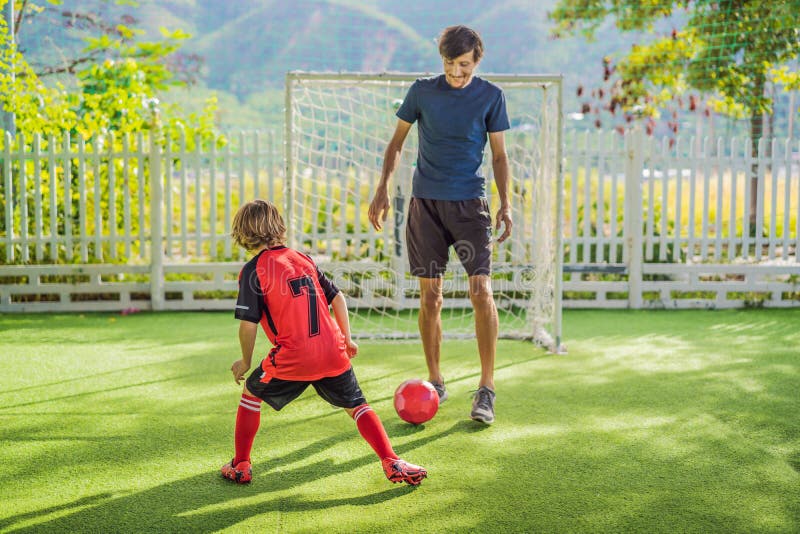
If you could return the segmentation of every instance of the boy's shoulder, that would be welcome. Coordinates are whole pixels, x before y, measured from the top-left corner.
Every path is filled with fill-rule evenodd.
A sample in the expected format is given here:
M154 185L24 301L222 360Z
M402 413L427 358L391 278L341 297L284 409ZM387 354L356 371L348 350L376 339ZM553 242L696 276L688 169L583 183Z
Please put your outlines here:
M253 267L257 264L259 259L262 255L264 251L260 251L251 258L244 264L243 268Z
M288 247L283 246L279 248L283 253L299 258L313 265L316 265L316 262L312 259L310 255L301 251Z
M246 262L242 269L243 271L247 269L255 269L260 261L268 261L270 257L284 256L290 256L308 261L310 263L315 264L315 261L308 254L286 246L282 245L273 248L265 249L261 251Z
M283 246L262 250L243 265L239 274L239 279L256 276L256 273L265 274L272 276L276 276L285 269L291 271L299 268L306 271L310 269L318 269L316 262L307 254L297 250Z

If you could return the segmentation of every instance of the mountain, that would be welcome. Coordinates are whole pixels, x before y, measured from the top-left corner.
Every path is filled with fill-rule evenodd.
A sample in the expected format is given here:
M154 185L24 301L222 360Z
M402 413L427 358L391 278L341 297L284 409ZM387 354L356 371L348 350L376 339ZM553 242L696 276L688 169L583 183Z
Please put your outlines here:
M600 38L590 46L580 38L552 39L547 14L557 0L313 0L236 0L141 0L137 9L129 8L150 37L157 37L159 27L180 28L194 36L184 44L183 52L200 54L205 60L204 81L208 87L230 92L241 98L267 87L282 87L285 73L290 70L381 72L386 70L410 72L439 72L441 65L435 40L442 29L450 24L465 24L479 30L484 40L486 54L480 68L484 72L507 73L559 73L569 66L568 76L581 76L600 73L601 57L616 50L630 47L631 37L621 36L611 28L600 33Z
M139 0L138 5L116 0L64 0L61 6L51 9L50 14L57 22L59 10L95 11L107 21L119 20L125 13L133 16L147 38L160 38L160 28L181 29L193 36L181 47L184 53L201 55L205 63L197 87L171 92L166 98L195 108L213 91L220 97L220 122L229 127L262 126L282 121L282 95L285 73L289 70L378 72L389 71L440 73L441 65L435 38L446 25L465 24L478 30L483 38L486 52L479 71L495 73L561 73L565 75L565 110L577 109L577 85L593 86L601 80L603 56L627 49L637 36L621 35L610 24L600 30L596 43L588 44L580 37L552 40L547 14L557 0ZM87 30L50 23L28 25L21 34L20 43L28 55L46 63L77 51ZM34 22L45 14L30 17Z
M240 97L258 91L266 86L282 85L284 75L288 70L325 71L352 71L421 70L434 57L432 47L410 26L399 19L358 2L301 0L290 2L268 0L234 18L223 20L211 31L199 35L185 47L206 57L208 87L230 91Z

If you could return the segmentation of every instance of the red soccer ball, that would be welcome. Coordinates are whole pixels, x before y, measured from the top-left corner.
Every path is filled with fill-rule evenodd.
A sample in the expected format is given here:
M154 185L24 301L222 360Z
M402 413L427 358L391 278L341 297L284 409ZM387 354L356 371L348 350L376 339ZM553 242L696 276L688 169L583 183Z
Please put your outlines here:
M410 379L400 384L396 390L394 396L394 406L400 418L407 422L414 424L420 424L428 421L434 417L438 410L439 404L439 396L431 383L427 381L419 379Z

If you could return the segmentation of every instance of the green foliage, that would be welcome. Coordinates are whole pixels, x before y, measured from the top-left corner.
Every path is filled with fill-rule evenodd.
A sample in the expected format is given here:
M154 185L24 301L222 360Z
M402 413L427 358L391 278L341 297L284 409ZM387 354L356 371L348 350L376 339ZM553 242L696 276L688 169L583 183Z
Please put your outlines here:
M790 71L788 66L784 65L779 68L773 68L770 72L772 79L777 83L782 84L787 91L794 90L800 90L800 74L796 71Z
M748 117L772 112L772 100L764 93L765 83L771 79L797 84L797 75L782 69L781 65L796 57L800 51L800 0L765 2L758 0L698 0L693 2L653 0L560 0L550 17L556 22L555 34L581 33L590 39L607 17L614 19L618 29L624 32L642 30L652 33L657 23L666 20L675 26L670 33L655 36L647 43L634 46L628 54L620 58L615 67L616 82L610 97L627 110L636 110L651 116L656 115L662 99L694 89L711 96L710 103L715 111L738 117Z
M612 0L561 0L550 14L551 19L557 22L556 32L557 36L564 32L580 32L588 39L594 38L595 33L608 16L616 19L618 29L623 31L642 30L652 29L653 21L658 18L671 15L675 2L664 2L657 0L622 1Z
M763 308L766 301L770 300L771 294L768 292L749 291L747 292L729 292L727 298L731 299L742 300L745 309L752 309Z
M61 105L60 86L51 89L44 86L25 60L10 36L5 17L0 17L0 107L6 112L15 112L18 132L37 131L48 134L59 131L75 120L75 116L65 106ZM5 12L7 0L0 0L0 12ZM4 135L0 140L0 148L5 142Z
M114 132L121 134L163 130L175 136L180 128L193 143L198 134L205 141L214 139L215 95L208 96L200 113L185 114L178 104L160 105L159 93L183 83L170 68L169 59L190 35L181 30L170 31L161 28L161 40L149 41L136 40L143 31L121 24L113 25L113 31L85 37L85 58L94 58L100 53L106 58L101 61L87 61L75 67L73 91L60 82L50 86L44 83L15 45L10 45L9 29L0 21L0 47L3 51L0 73L0 103L4 110L15 112L18 132L29 138L35 133L58 139L64 132L89 138ZM8 0L0 0L1 9Z
M61 80L50 85L45 84L13 42L4 18L0 19L0 105L4 110L15 114L18 137L6 148L6 136L0 136L0 149L20 150L22 144L45 151L62 145L68 133L74 145L85 145L85 154L99 154L96 167L86 164L85 181L82 185L78 161L74 159L68 172L60 162L54 167L46 160L37 169L41 174L42 195L54 188L57 208L50 216L61 233L67 225L77 229L82 223L89 234L95 231L95 221L109 221L127 209L131 210L131 232L139 232L139 220L149 209L149 168L145 165L142 175L133 180L123 179L112 180L110 170L117 177L123 176L122 161L109 159L105 154L133 149L143 151L146 146L138 145L137 136L145 133L145 144L152 135L162 148L171 140L174 147L184 138L187 150L194 150L198 144L223 146L227 140L215 132L216 94L207 95L201 109L186 114L178 103L161 104L161 93L185 83L176 77L169 61L189 35L181 30L171 31L162 28L160 40L151 41L137 40L143 31L123 24L95 24L101 33L85 37L84 58L105 57L101 60L72 61L75 71L71 84ZM23 208L33 215L38 200L34 180L28 180L12 188L14 196L6 200L5 182L0 179L0 197L3 201L2 210L13 209L11 223L19 228ZM33 176L35 163L30 160L11 164L12 176ZM102 198L80 199L80 187L102 192ZM141 195L147 202L131 206L124 206L126 194ZM48 250L50 260L63 261L67 257L64 250ZM71 192L69 198L61 191L66 181ZM0 233L7 231L5 217L0 222ZM23 9L40 10L38 6L20 4ZM93 257L103 257L101 250L91 250ZM124 262L128 259L122 254L115 259ZM9 0L0 0L1 11ZM49 0L54 4L61 4L60 0Z

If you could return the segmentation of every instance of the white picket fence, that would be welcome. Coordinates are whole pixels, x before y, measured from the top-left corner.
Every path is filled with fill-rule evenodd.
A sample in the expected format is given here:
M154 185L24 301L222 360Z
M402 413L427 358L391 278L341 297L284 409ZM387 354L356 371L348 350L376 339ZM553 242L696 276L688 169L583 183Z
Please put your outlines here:
M285 199L281 141L269 133L236 134L225 147L190 147L185 138L158 143L143 136L50 142L37 136L25 143L6 138L1 156L0 312L145 309L230 309L243 256L230 240L230 220L242 200L264 195L281 205ZM759 142L757 154L751 153L749 140L678 139L675 145L637 133L592 132L566 134L564 151L565 199L564 203L564 307L685 307L800 306L800 173L798 158L800 144L794 141ZM751 226L751 171L757 176L756 209Z
M800 305L800 191L800 144L789 140L759 141L755 154L749 139L721 140L678 138L671 147L669 139L658 140L633 130L623 137L615 133L589 132L568 134L566 141L565 271L569 273L564 285L564 307L648 307L677 308L696 307L723 308L749 306L791 307ZM751 175L757 178L755 210L751 210Z

